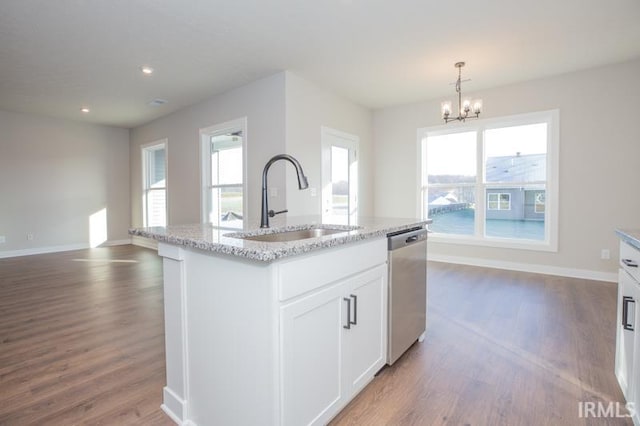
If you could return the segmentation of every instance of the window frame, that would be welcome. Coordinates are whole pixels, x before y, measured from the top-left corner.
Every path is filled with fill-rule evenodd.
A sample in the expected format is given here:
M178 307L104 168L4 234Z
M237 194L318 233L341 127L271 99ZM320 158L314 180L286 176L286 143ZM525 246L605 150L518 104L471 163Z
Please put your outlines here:
M165 190L165 226L169 225L169 211L168 207L169 203L168 184L168 139L165 138L139 146L141 150L142 172L142 219L143 227L149 227L149 212L147 206L148 193L151 191ZM165 150L165 184L163 188L151 188L148 174L149 168L149 158L148 153L161 149Z
M200 192L200 219L201 223L212 223L208 221L210 207L208 204L210 191L215 187L220 188L242 186L242 202L243 228L246 228L247 218L248 195L247 190L247 140L248 136L247 127L247 117L236 119L199 129L200 139L200 157L201 185ZM241 184L227 184L213 185L211 181L211 138L231 132L236 132L239 131L242 133L242 178L243 180ZM216 226L216 228L227 230L237 230L241 228Z
M453 123L417 129L418 158L417 195L417 215L425 219L424 191L428 191L426 163L426 141L428 136L437 136L447 134L474 131L476 135L476 182L472 184L461 184L458 186L475 186L476 196L474 235L461 235L434 233L430 234L430 242L445 243L554 252L558 252L559 192L559 109L551 110L471 121L463 123ZM486 182L486 176L484 152L484 130L499 128L528 125L546 122L547 130L546 178L543 183L545 187L545 238L541 241L486 236L486 204L489 200L485 195L487 190L500 186L519 186L519 183L508 183ZM532 186L540 182L527 182L526 186Z

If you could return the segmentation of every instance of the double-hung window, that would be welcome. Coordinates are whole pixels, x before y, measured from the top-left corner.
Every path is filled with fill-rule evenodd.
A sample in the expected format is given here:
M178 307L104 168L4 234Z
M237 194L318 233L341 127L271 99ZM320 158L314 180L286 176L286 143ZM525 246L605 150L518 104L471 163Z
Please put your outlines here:
M539 113L527 114L424 129L420 130L421 168L420 204L422 216L434 220L430 228L434 233L432 240L436 241L556 251L557 247L558 193L558 111L549 111Z
M143 226L147 227L156 226L166 226L167 222L167 191L166 187L167 167L167 159L166 154L167 142L165 140L142 146L143 194Z
M201 130L202 160L202 221L223 228L235 229L242 228L246 209L245 184L245 161L246 119L224 123Z

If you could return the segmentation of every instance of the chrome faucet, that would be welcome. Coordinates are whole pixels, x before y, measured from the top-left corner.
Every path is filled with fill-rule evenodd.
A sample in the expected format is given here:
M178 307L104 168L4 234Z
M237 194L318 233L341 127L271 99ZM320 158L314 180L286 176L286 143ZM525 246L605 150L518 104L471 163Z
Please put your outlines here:
M299 162L292 156L285 154L280 154L271 158L267 163L264 168L262 176L262 200L261 223L260 228L269 228L269 217L273 217L278 214L287 212L289 210L284 210L276 212L268 209L267 175L268 171L272 164L279 160L286 160L293 164L296 170L299 188L300 190L308 188L308 181Z

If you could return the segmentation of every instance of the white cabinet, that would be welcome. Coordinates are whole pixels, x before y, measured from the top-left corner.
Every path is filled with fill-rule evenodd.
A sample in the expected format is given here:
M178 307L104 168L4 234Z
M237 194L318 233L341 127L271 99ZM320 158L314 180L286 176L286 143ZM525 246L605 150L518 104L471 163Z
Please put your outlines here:
M352 322L349 329L343 329L344 353L343 359L345 384L345 389L350 390L350 394L354 395L358 392L372 379L374 375L386 362L387 326L387 266L381 266L347 282L350 288L348 297L353 302L351 306ZM349 303L343 299L344 304Z
M267 263L240 261L231 256L214 256L198 250L161 243L158 248L165 264L165 340L167 348L167 385L164 390L163 410L179 424L205 425L291 425L326 424L371 380L376 372L384 366L387 340L387 240L381 237Z
M372 379L374 375L385 364L386 342L386 290L387 268L383 265L332 285L282 306L281 311L282 334L281 338L283 391L282 395L283 425L325 424L358 392Z
M621 269L619 270L618 291L617 330L616 373L622 391L629 402L633 396L631 391L634 367L634 357L636 329L636 308L638 300L636 287L638 286L628 273Z
M618 285L618 303L617 310L616 343L615 373L621 388L629 406L635 411L634 424L640 425L640 420L637 412L640 406L640 284L637 280L640 261L640 252L622 241L620 250L621 256Z
M282 333L281 337L282 359L282 417L284 425L304 425L327 418L339 407L343 399L343 392L341 380L342 348L342 300L343 288L334 286L283 307L281 311Z

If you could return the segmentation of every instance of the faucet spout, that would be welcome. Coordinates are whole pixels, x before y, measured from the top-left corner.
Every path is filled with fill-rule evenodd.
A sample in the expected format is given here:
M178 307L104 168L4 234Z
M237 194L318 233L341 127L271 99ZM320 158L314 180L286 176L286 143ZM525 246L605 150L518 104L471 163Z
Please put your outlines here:
M308 180L303 171L302 167L297 159L287 154L280 154L271 158L264 167L262 177L262 200L261 223L260 228L269 228L269 214L268 201L267 178L268 171L272 164L279 160L288 160L295 168L297 176L299 189L302 190L308 188Z

